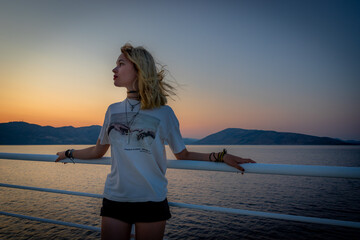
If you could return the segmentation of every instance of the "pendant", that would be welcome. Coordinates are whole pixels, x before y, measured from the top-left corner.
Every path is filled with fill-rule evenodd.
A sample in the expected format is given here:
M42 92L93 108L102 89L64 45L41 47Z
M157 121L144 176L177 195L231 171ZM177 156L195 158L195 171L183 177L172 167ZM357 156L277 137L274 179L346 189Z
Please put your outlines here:
M129 130L128 135L128 146L130 143L130 136L131 134Z

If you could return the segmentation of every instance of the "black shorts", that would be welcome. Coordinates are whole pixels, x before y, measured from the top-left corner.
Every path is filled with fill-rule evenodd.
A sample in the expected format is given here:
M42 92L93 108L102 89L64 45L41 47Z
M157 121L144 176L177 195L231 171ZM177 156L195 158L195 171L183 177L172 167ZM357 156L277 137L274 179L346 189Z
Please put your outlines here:
M167 220L171 218L171 215L167 199L163 201L159 202L118 202L114 201L104 198L103 200L103 204L100 215L102 216L114 218L122 221L128 223L133 224L137 222L155 222Z

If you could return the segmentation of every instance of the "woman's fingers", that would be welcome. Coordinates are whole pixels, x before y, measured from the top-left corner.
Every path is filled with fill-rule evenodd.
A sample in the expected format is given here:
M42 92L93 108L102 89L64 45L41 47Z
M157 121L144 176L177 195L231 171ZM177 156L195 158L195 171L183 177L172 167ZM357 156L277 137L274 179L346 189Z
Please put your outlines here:
M244 169L244 168L240 166L239 166L237 163L235 167L243 173L241 174L243 174L245 170Z
M55 161L56 162L60 161L60 152L58 152L55 154L59 156L58 157Z
M242 171L242 173L245 171L244 168L239 165L240 164L244 162L238 160L232 159L231 161L227 162L226 163L232 167L233 167L241 171Z
M60 160L59 156L55 161L56 162L60 161Z
M244 174L245 170L240 164L251 163L256 163L255 161L251 159L247 159L235 156L229 154L228 156L227 154L225 159L224 157L224 162L230 166L235 168L239 170Z
M242 162L240 163L256 163L254 160L250 159L242 159Z
M244 174L245 170L244 168L239 165L239 164L252 163L257 163L254 160L250 159L242 159L244 158L234 161L234 164L230 166L232 166L236 168L241 171L242 171L242 174Z
M61 160L65 159L65 153L63 152L58 152L55 154L59 156L58 157L55 161L55 162L59 162Z

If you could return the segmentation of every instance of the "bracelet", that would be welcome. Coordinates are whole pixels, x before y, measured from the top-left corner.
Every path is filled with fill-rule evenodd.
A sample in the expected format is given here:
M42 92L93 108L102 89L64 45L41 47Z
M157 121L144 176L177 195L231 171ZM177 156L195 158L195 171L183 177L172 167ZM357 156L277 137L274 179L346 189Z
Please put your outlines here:
M218 153L218 159L216 159L220 162L224 162L224 159L223 159L226 154L227 154L227 150L225 149L223 149L223 151Z
M74 157L73 158L73 153L74 149L68 149L67 151L66 149L65 156L68 158L75 164Z
M215 152L210 153L209 156L209 161L218 162L224 162L224 157L227 153L227 150L225 149L224 148L222 152L218 152L217 154L217 158ZM213 157L214 159L214 161L210 158Z

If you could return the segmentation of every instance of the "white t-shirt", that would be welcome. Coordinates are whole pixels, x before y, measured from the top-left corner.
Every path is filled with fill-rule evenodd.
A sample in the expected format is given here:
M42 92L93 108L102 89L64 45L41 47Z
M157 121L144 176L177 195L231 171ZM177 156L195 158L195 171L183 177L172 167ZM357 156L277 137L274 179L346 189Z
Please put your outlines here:
M150 110L140 110L140 103L132 108L138 101L128 99L121 102L112 104L108 107L105 118L99 137L101 144L111 144L111 171L106 180L104 192L104 197L113 201L126 202L131 202L162 201L166 198L167 192L167 180L165 177L167 162L166 161L165 143L167 142L174 153L178 153L185 149L179 128L179 123L172 109L168 106L163 106Z

